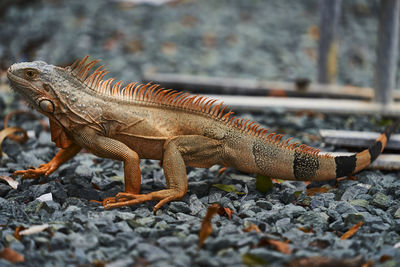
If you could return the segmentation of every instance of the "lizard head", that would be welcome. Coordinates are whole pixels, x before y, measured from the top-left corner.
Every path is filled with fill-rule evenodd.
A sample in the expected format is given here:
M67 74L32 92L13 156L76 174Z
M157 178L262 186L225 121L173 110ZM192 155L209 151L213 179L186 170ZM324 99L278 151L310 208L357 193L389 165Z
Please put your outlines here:
M58 76L52 76L56 67L52 65L49 65L42 61L35 61L33 62L27 62L17 63L10 66L7 72L7 76L11 84L12 89L18 93L27 101L29 105L36 109L40 112L49 117L57 111L59 101L56 101L57 95L54 89L51 85Z
M85 85L84 82L77 78L73 68L69 67L63 68L48 64L42 61L36 61L32 62L27 62L17 63L10 66L7 72L7 76L14 91L21 95L24 100L32 107L51 119L68 129L75 123L82 123L93 122L93 118L96 118L101 115L101 109L94 97L88 97L88 90L90 94L92 90ZM88 71L89 67L85 66L86 70ZM94 61L91 66L98 61ZM77 66L81 67L82 64Z

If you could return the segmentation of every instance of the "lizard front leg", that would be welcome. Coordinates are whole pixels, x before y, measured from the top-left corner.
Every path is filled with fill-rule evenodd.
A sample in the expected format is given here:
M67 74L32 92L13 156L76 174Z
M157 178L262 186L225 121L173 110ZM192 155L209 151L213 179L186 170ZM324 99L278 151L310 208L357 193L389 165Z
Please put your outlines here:
M49 162L45 164L41 164L39 168L24 170L15 171L13 174L14 176L18 175L22 175L21 179L35 179L43 175L48 176L61 166L64 163L75 156L82 148L78 145L73 143L68 147L64 149L62 147L53 158Z
M89 129L83 129L79 135L74 137L81 145L90 150L94 154L100 157L108 158L123 161L124 167L125 193L135 194L139 194L141 181L141 174L139 164L139 157L137 153L122 142L111 138L98 135L97 133ZM107 207L107 204L117 202L123 200L115 197L111 197L103 200L103 205Z
M116 196L125 199L122 201L111 203L107 203L105 206L106 209L137 204L152 200L160 200L155 206L153 211L155 212L163 205L171 201L181 199L186 194L188 187L188 183L185 163L189 163L193 166L204 167L213 165L219 163L217 159L219 155L217 152L219 145L217 141L201 136L181 136L170 138L165 142L163 150L163 158L162 162L167 185L167 189L157 191L146 194L140 194L120 193Z

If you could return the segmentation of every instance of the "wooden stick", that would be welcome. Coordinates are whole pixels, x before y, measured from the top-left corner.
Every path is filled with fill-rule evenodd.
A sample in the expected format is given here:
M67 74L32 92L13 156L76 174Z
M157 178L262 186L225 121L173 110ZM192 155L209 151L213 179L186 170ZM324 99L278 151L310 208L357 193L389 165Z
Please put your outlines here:
M238 96L216 95L208 95L209 97L218 99L222 101L235 111L255 111L281 109L288 111L295 111L304 110L318 112L323 112L331 114L354 114L371 115L400 116L400 104L394 104L387 108L385 108L378 104L374 103L356 100L330 99L295 98L275 97Z
M364 148L368 146L381 134L376 132L352 131L336 130L326 129L322 129L318 131L320 135L323 139L326 144L345 147ZM387 144L386 148L393 150L400 150L400 134L393 134Z
M381 0L380 2L379 25L377 51L377 62L375 72L375 100L383 105L392 102L392 92L395 86L395 82L397 65L398 36L399 28L399 0Z
M146 83L151 81L162 85L163 87L189 91L194 93L211 94L246 95L266 96L270 95L310 97L320 97L356 99L372 100L374 96L374 91L372 88L349 86L314 84L307 85L305 90L300 90L297 82L270 81L249 79L243 79L224 77L213 77L190 75L145 72L142 80ZM400 100L400 92L395 92L394 96L396 100Z
M319 9L320 11L320 34L318 50L318 72L317 79L319 83L324 83L326 84L335 82L336 76L336 72L337 44L336 37L337 27L340 15L341 0L330 0L328 1L320 1Z

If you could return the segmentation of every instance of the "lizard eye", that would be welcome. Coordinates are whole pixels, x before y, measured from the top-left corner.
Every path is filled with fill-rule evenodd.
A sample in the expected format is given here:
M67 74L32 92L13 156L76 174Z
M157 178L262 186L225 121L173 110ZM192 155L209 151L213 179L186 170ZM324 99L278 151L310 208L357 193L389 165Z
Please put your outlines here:
M45 112L49 113L53 113L54 111L54 105L51 101L47 100L41 100L39 104L40 108Z
M29 69L25 71L25 75L27 79L34 79L38 77L38 73L35 70Z

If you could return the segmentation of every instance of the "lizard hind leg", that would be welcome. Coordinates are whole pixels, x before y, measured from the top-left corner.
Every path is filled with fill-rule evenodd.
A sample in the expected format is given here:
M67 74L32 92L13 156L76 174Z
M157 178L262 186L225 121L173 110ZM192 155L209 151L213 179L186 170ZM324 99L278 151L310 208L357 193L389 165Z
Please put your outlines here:
M146 194L134 194L126 192L117 194L116 197L119 201L107 203L104 205L106 209L114 208L124 206L137 204L153 200L160 200L154 207L153 211L155 212L165 204L171 201L180 199L187 193L188 184L185 163L176 143L173 141L167 141L164 146L163 165L164 172L167 184L167 189L157 191Z

